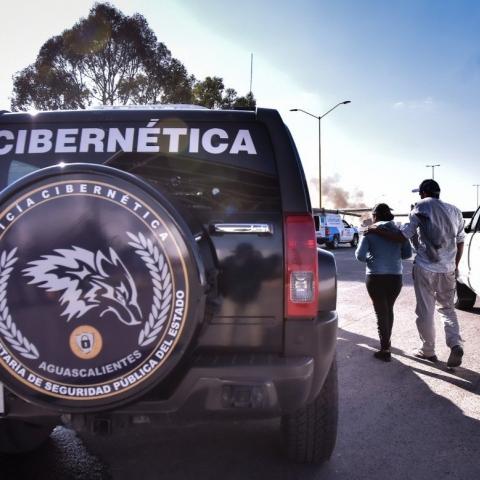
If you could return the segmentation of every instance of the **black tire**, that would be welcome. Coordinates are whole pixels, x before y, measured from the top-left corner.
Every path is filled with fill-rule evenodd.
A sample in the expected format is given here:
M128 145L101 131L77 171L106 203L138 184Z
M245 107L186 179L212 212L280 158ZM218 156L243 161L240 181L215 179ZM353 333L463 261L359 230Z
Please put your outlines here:
M327 245L328 248L331 249L337 249L339 245L339 239L338 235L334 235L332 242L328 242Z
M338 386L336 360L334 359L322 389L314 401L290 415L283 415L282 420L282 430L287 457L293 462L307 464L320 464L328 460L331 456L336 442L338 418Z
M6 419L0 419L0 453L5 454L16 454L30 452L42 446L49 438L54 427L50 425L42 425L30 423L15 419Z
M359 239L358 235L355 234L351 243L350 243L353 248L357 247L359 240Z
M0 342L9 353L20 343L21 350L16 358L23 370L21 376L9 364L0 366L0 381L18 396L36 404L64 411L95 411L110 409L139 398L167 378L185 356L203 313L205 297L203 262L191 230L180 213L167 198L140 179L113 168L97 165L70 164L62 168L52 167L34 172L2 192L0 203L4 215L19 201L29 200L29 204L10 223L8 229L0 230L0 275L1 314L12 318L11 327L0 329ZM48 278L63 279L53 298L44 286ZM71 305L79 322L68 322L65 305ZM59 366L58 373L41 370L41 363ZM68 301L62 300L65 289L75 291ZM36 310L41 310L46 322L36 322ZM75 266L71 273L59 266L66 262ZM72 371L85 372L73 379ZM29 307L25 309L24 298L29 298ZM84 279L79 284L77 272Z
M456 284L455 307L462 310L470 310L474 307L476 299L476 294L468 287L462 283L457 281Z

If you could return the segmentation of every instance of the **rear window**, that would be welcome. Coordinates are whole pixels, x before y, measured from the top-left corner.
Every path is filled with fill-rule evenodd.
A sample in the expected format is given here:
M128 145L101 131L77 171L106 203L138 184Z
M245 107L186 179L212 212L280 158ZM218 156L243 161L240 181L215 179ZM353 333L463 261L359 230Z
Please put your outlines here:
M320 216L316 215L314 216L315 228L317 231L325 226L325 218L324 216Z
M60 123L47 123L4 125L0 126L0 183L3 188L29 173L38 169L61 163L95 163L108 165L142 177L181 204L194 209L219 210L229 213L248 210L269 210L278 211L280 207L280 194L273 152L268 134L261 124L253 122L221 124L209 122L191 122L187 125L178 119L170 120L151 118L144 122Z

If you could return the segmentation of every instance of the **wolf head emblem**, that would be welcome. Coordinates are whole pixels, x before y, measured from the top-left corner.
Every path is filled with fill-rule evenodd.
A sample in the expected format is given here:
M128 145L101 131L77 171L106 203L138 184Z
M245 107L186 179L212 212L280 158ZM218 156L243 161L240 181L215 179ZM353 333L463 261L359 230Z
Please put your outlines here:
M133 278L115 251L110 247L107 255L100 251L94 252L74 246L70 249L56 249L52 255L44 255L39 260L31 261L23 272L26 277L31 277L30 283L51 292L62 292L60 299L61 306L66 305L62 315L67 316L67 321L77 318L81 318L85 313L94 308L101 308L100 318L109 312L117 317L121 322L127 325L137 325L141 323L142 313L138 304L137 291Z

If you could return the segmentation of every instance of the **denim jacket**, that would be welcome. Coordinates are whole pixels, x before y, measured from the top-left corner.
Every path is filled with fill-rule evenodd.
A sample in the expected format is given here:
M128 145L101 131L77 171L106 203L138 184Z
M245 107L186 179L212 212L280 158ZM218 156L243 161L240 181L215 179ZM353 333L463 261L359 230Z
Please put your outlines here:
M384 238L378 235L365 235L361 240L355 253L357 260L362 262L366 262L366 274L402 274L403 270L402 259L409 259L412 255L412 249L409 241L407 240L401 244ZM380 225L384 228L399 231L392 220L388 222L377 222L376 225Z

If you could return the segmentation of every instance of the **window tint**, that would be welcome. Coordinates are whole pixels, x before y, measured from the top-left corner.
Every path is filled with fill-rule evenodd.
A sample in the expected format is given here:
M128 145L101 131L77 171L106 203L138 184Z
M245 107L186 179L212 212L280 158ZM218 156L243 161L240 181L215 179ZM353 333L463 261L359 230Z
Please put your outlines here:
M160 156L141 156L129 154L124 154L111 161L109 165L142 177L159 188L161 192L188 208L199 210L207 210L222 211L226 214L251 210L276 211L280 210L280 194L277 176L265 173L211 162L198 161L200 159L183 156L170 157Z
M30 164L13 160L10 165L7 176L7 183L8 185L14 182L28 174L38 170L38 167Z
M195 121L187 124L176 119L148 119L144 122L116 122L112 120L101 122L72 121L72 117L65 114L65 122L3 125L0 140L0 189L37 169L61 163L88 163L105 164L142 177L158 188L173 201L189 209L219 211L227 214L251 210L279 212L281 203L275 160L269 136L265 128L257 122L207 122Z

